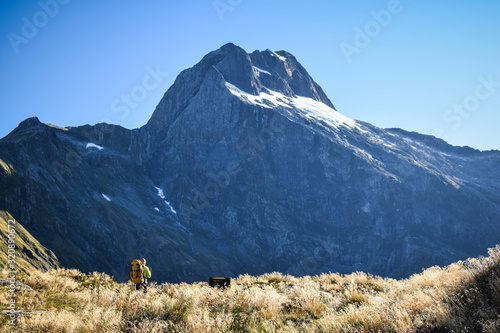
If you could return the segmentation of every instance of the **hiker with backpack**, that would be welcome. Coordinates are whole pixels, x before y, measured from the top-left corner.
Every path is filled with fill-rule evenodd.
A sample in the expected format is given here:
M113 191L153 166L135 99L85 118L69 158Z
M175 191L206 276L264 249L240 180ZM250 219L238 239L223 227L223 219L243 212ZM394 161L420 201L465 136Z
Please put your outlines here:
M133 260L131 265L132 265L130 276L132 281L135 285L136 290L143 288L145 294L147 291L147 284L148 280L147 279L151 278L151 272L150 268L146 264L146 259L142 258L141 260L137 259Z

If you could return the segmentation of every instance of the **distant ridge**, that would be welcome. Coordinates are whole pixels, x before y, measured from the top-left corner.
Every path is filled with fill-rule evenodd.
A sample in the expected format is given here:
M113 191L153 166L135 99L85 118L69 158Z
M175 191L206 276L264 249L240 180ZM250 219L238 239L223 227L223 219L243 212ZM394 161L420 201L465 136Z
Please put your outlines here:
M484 254L484 249L496 245L500 238L500 151L481 152L470 148L454 147L439 139L398 129L383 129L342 115L294 56L285 51L256 51L249 53L234 44L227 44L209 53L196 65L181 72L161 100L148 123L138 129L128 130L116 125L102 124L63 128L42 123L35 117L24 121L0 142L0 210L8 212L44 247L51 250L63 266L77 268L85 272L103 271L121 281L127 281L132 258L146 257L153 268L154 279L159 282L204 281L210 276L235 276L245 273L256 275L276 271L300 276L332 271L347 273L357 271L398 278L409 276L433 265L446 265L454 261Z

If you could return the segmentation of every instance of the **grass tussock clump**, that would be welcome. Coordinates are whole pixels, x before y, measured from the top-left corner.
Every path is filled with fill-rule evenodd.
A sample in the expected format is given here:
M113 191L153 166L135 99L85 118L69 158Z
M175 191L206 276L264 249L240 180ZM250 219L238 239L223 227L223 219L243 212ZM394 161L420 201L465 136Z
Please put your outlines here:
M98 273L84 274L76 270L57 269L50 272L34 272L21 281L32 288L18 289L16 299L17 309L30 310L30 316L18 316L15 325L10 325L5 314L0 321L0 331L5 332L496 332L500 331L500 247L490 250L490 256L457 263L444 268L433 267L404 280L385 279L358 272L349 275L329 274L299 278L275 272L256 277L243 275L233 280L231 287L224 290L211 288L206 283L150 285L147 295L133 290L132 285L116 283L107 275ZM0 306L5 309L9 300L6 285L0 288Z

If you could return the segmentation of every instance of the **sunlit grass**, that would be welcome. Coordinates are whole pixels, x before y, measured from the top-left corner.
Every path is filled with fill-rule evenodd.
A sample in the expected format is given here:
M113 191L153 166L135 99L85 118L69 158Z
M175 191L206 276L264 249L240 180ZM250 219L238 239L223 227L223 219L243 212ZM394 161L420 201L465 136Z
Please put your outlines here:
M325 274L298 278L276 272L256 277L244 275L232 280L232 286L223 290L211 288L205 283L151 285L147 294L133 290L132 285L116 283L109 276L100 273L84 274L76 270L57 269L50 272L34 272L22 281L33 289L17 290L17 308L34 310L31 317L19 317L15 325L9 325L7 317L2 316L0 330L6 332L425 332L430 330L465 332L497 332L500 326L500 248L490 250L489 258L472 259L442 268L432 267L407 279L396 280L372 276L359 272L347 275ZM8 301L7 286L0 288L0 302L5 309Z

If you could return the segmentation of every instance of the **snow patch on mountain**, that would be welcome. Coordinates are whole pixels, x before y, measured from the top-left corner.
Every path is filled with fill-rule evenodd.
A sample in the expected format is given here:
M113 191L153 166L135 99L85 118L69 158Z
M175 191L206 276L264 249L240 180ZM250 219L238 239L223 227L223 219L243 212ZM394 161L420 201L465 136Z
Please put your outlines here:
M361 130L364 131L357 125L355 121L341 114L334 109L328 106L321 102L315 100L311 98L301 96L297 96L296 98L292 99L292 103L298 108L307 111L311 117L325 121L330 124L336 126L339 124L352 128L357 127Z
M155 187L155 188L158 192L158 196L163 199L165 199L165 197L164 193L162 189L158 187Z
M245 97L250 100L252 101L257 99L257 96L252 95L246 92L245 92L234 85L228 82L225 82L226 87L229 89L232 94L237 96L240 97Z
M166 201L166 198L162 189L158 187L155 187L155 189L159 192L157 193L160 198L164 200L165 203L172 213L177 214L176 210L173 208L169 201ZM155 209L157 209L159 211L156 207Z
M382 145L390 149L395 149L397 148L394 143L387 140L388 139L383 138L376 134L375 134L370 137L368 137L370 141L378 145Z
M270 72L266 71L255 66L253 66L254 69L261 73L268 74L268 75L272 75Z
M274 52L271 52L271 56L272 55L276 57L281 60L281 61L286 62L286 58L282 56L281 56L278 54Z
M92 143L87 143L86 148L96 148L100 150L101 150L103 149L104 148L96 144Z
M311 98L302 96L290 97L284 95L278 92L267 89L265 92L260 92L258 96L250 94L240 89L234 85L228 82L224 83L231 93L239 98L243 101L248 103L257 105L266 108L273 108L279 106L292 109L298 109L305 112L304 116L308 118L313 118L317 120L322 120L335 127L341 125L347 127L359 129L362 132L366 132L353 120L341 114L334 109L322 103Z
M261 92L258 96L253 95L246 92L240 89L234 85L226 81L226 86L232 94L236 96L241 100L248 103L257 105L262 107L271 109L277 106L290 107L290 105L285 103L287 97L279 93L268 90L270 93Z
M170 202L169 202L165 200L164 201L172 213L177 214L176 210L171 206Z

